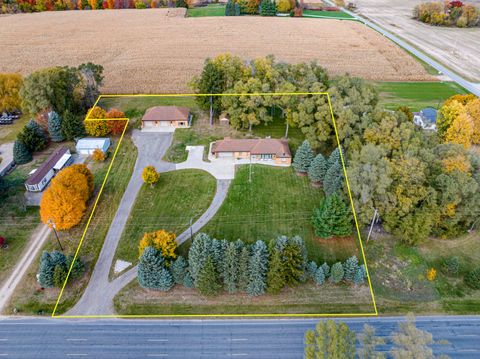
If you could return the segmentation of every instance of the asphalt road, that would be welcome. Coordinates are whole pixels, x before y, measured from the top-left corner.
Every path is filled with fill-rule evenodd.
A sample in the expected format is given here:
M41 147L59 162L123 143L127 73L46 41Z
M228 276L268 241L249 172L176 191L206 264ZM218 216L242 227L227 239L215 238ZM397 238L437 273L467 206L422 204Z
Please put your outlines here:
M118 319L104 320L31 319L16 319L4 318L0 323L0 357L4 358L52 359L77 357L102 359L145 358L256 358L303 358L303 336L305 331L314 327L317 319L239 320L125 320ZM480 358L480 316L463 317L417 317L417 327L431 331L435 340L448 340L448 344L434 344L434 354L446 354L453 358ZM397 326L398 318L367 318L341 319L358 333L366 322L377 328L377 335L387 337ZM378 349L388 352L391 343Z

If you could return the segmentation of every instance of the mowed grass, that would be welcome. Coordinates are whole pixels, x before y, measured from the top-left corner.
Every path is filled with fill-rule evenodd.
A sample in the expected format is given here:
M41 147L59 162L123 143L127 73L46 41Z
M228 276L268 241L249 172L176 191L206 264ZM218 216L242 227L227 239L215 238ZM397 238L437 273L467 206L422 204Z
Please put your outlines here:
M252 182L249 182L249 165L244 165L239 167L229 190L227 197L216 215L201 231L219 239L235 240L240 239L248 243L252 243L258 240L268 241L280 235L294 236L298 235L305 239L310 259L320 262L326 261L332 263L339 260L344 260L354 254L359 255L354 239L338 239L320 240L316 239L311 221L313 209L318 206L323 196L323 190L311 186L307 178L297 176L292 168L286 168L258 165L252 165Z
M13 124L5 125L0 125L0 144L11 142L15 141L18 134L29 121L31 117L27 115L23 115L18 120L14 120Z
M313 17L317 16L321 18L340 19L347 19L351 20L355 18L346 13L341 11L328 11L308 10L304 10L303 12L303 16L306 17Z
M116 254L116 258L135 263L138 261L138 245L144 233L162 229L179 235L188 228L191 220L195 222L208 208L214 196L216 188L216 182L213 176L201 170L180 170L161 174L159 181L153 188L146 184L140 190L118 246Z
M221 16L225 16L225 7L227 7L223 4L209 4L209 5L202 7L196 7L187 9L187 16L190 17L200 17Z
M86 265L86 273L82 278L74 282L68 282L57 310L57 314L63 313L75 304L83 292L88 282L92 270L96 262L108 230L130 178L135 162L137 153L136 148L131 140L126 136L119 148L117 155L93 216L85 236L79 255ZM36 279L41 253L39 254L27 271L25 276L16 289L6 310L6 314L12 314L13 308L17 308L18 314L48 314L52 312L61 289L56 288L41 290ZM95 164L92 169L95 182L95 193L89 203L90 205L81 223L69 231L59 232L65 254L72 254L76 251L95 201L108 169L110 159L101 165ZM43 250L57 250L58 246L53 238L44 245ZM118 143L118 139L113 139L113 149Z
M426 107L439 108L445 100L454 95L467 93L462 87L453 82L378 82L374 84L380 94L380 105L387 109L394 110L401 106L407 106L413 111L418 111Z

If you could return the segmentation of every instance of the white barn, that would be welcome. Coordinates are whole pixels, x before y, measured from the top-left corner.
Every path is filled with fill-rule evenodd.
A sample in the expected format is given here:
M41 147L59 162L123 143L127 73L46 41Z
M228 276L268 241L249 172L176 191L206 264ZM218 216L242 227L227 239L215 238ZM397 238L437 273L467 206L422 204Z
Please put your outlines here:
M95 149L99 149L103 152L106 153L109 148L111 143L109 138L84 138L77 141L76 150L78 154L83 155L92 155Z

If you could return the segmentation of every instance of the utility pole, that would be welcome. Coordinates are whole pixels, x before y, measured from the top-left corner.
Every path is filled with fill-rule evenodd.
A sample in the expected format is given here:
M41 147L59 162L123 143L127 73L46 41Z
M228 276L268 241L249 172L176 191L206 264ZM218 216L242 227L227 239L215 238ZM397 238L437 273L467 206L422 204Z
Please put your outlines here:
M373 229L373 225L375 224L377 217L378 213L377 209L375 209L373 217L371 223L369 231L366 242L367 244L369 240Z
M49 226L50 225L54 232L56 239L61 250L63 253L63 248L60 241L58 234L56 230L56 226L54 222L50 219L48 221Z

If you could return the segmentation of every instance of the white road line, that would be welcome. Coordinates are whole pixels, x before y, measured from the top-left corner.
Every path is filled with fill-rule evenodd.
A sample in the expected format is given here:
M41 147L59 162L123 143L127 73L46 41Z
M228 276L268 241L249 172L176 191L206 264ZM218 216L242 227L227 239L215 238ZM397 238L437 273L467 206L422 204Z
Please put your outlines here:
M246 353L233 353L230 355L235 356L248 356L248 354Z
M10 339L7 339L1 338L0 341L7 341Z
M4 353L0 353L0 356L8 356L8 354Z
M87 354L75 353L70 353L72 354L67 354L67 356L87 356Z
M231 341L246 341L249 339L245 338L231 338Z
M168 339L147 339L147 341L152 342L168 342Z
M147 354L148 357L166 357L169 355L167 354Z
M70 341L87 341L87 339L77 338L68 338L65 340Z

